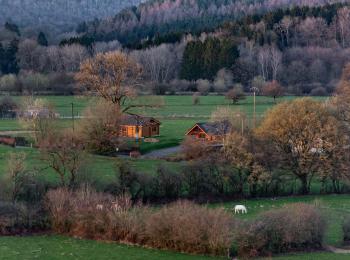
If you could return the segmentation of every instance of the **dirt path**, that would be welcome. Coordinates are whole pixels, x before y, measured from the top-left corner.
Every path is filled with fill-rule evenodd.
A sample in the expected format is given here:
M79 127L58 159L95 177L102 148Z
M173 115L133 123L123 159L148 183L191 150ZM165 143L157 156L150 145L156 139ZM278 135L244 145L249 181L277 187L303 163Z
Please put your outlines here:
M146 154L142 155L141 159L161 159L170 155L177 153L181 151L181 147L179 146L175 146L177 147L173 147L156 150Z
M339 248L328 245L324 247L326 248L325 249L328 251L333 252L331 253L342 254L350 254L350 249L343 248Z

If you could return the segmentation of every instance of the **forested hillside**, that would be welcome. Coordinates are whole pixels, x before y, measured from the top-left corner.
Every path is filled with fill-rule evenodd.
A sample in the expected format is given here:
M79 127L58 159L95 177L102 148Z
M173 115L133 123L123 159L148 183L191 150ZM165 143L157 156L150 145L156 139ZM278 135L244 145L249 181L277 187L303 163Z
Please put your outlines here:
M282 3L288 5L288 1L279 1L279 5L270 0L256 1L244 12L253 14L243 16L237 13L237 17L226 18L220 23L209 30L202 28L197 30L188 23L189 29L185 31L176 26L193 18L185 17L167 30L160 32L163 27L161 20L167 17L160 14L166 9L159 8L148 16L157 26L141 25L142 15L137 18L138 23L131 23L122 30L118 28L118 33L123 36L119 41L105 36L114 36L107 33L113 27L101 27L107 20L95 22L95 30L88 24L81 24L79 37L70 37L58 44L47 39L47 35L42 32L28 38L23 32L22 28L13 23L7 23L0 28L0 92L73 93L75 84L74 77L81 63L99 53L122 50L142 65L144 82L142 91L155 94L190 92L199 92L203 94L214 92L223 94L234 90L249 91L253 86L263 90L264 86L272 82L278 82L284 93L300 95L328 95L332 93L340 77L342 69L350 60L350 12L349 3L322 4L327 1L318 0L313 2L297 0L301 5L306 4L312 6L297 6L274 9ZM204 9L206 1L190 1L179 0L169 1L170 11L174 3L196 4ZM159 1L154 1L150 4L142 4L139 8L127 9L124 13L131 10L135 12L157 4L162 7ZM155 31L161 30L153 37L143 38L142 27L147 33L147 27ZM254 10L259 2L263 9ZM212 21L207 16L203 16L203 21ZM228 0L221 3L227 5L233 1ZM236 1L238 6L244 2ZM215 17L222 18L219 13ZM123 19L118 15L116 19Z
M97 18L103 18L114 15L124 8L144 2L143 0L0 0L0 24L3 24L9 20L16 23L21 27L47 29L47 31L53 30L57 32L63 31L67 31L75 27L80 22Z
M202 0L198 1L192 0L154 0L141 5L136 8L128 8L114 17L91 22L82 24L79 28L79 32L87 32L99 40L113 40L117 39L125 44L135 43L141 39L153 37L159 34L164 34L184 32L196 33L211 30L219 25L224 21L241 18L247 15L256 14L262 14L280 8L290 8L296 6L320 6L329 3L347 2L344 0L281 0L277 1L273 0Z

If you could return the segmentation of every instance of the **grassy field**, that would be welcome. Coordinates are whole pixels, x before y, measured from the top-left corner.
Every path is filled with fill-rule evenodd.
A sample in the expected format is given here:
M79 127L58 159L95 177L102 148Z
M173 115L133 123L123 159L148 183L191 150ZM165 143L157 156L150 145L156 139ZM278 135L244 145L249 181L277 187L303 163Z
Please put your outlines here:
M0 259L12 260L23 259L48 259L52 260L67 259L97 259L109 259L122 260L131 259L140 260L149 259L156 260L160 259L179 260L213 259L213 258L201 256L193 256L165 251L146 249L137 247L120 245L113 243L106 243L84 240L80 240L59 236L36 236L32 237L0 237Z
M93 179L97 186L104 187L108 184L116 181L116 177L117 171L115 166L116 162L116 158L110 157L91 155L86 155L84 166L82 170ZM26 162L29 169L34 169L39 172L37 177L41 178L54 184L58 182L58 177L52 170L44 168L44 163L41 159L39 152L35 149L27 148L14 148L0 145L0 177L5 171L8 153L13 152L24 152L26 155ZM176 168L181 167L179 163L166 162L161 160L128 159L131 165L139 172L143 173L154 174L159 164L165 164L172 168Z
M167 251L153 250L110 243L74 239L61 236L36 236L32 237L0 237L0 259L105 259L190 259L224 259L226 258L195 256L175 253ZM350 214L350 195L326 195L324 196L306 196L269 199L262 199L235 201L225 203L209 205L215 207L225 207L228 211L232 212L232 207L236 204L243 204L247 206L248 210L248 214L235 216L244 219L252 219L258 216L258 214L267 210L279 208L287 204L292 203L300 202L316 204L322 208L323 213L328 220L328 224L325 243L337 246L341 245L341 223L345 215ZM326 260L330 259L341 260L350 259L350 254L334 254L326 252L311 252L309 253L296 253L273 257L274 260ZM265 260L270 258L260 258Z
M204 96L200 97L200 105L192 105L192 96L164 96L160 97L142 96L135 102L140 103L152 103L156 100L163 104L161 107L147 108L135 110L133 112L158 118L162 123L160 131L159 143L141 143L141 150L143 153L158 149L179 145L178 144L182 141L187 130L193 126L197 122L206 122L210 117L211 113L219 107L229 107L234 111L243 111L248 115L248 119L253 117L253 98L249 96L237 104L233 105L222 96ZM72 115L71 108L71 104L74 103L74 115L77 116L81 115L84 108L90 104L93 104L96 99L92 98L69 96L44 96L40 98L48 100L62 116L68 117ZM262 118L265 112L275 104L272 98L266 97L257 97L256 106L257 119ZM21 125L15 120L0 120L0 131L21 130ZM69 119L59 120L59 127L72 127L72 120ZM278 100L277 102L294 99L296 97L285 97ZM13 97L19 103L23 101L24 97ZM253 122L250 119L250 124Z
M61 236L35 236L31 237L0 237L0 259L12 260L23 259L29 260L36 259L40 259L61 260L66 259L97 260L111 259L120 260L126 260L130 259L137 260L159 260L163 259L170 260L195 260L206 259L210 260L219 259L227 259L227 258L196 256L177 253L167 251L147 249L137 247L121 245L113 243L108 243L84 240L80 240ZM290 255L274 257L273 260L344 260L349 259L350 255L337 255L330 253L320 252L305 254L290 254ZM259 260L266 260L264 258Z
M243 111L249 115L253 115L253 97L249 96L244 100L241 100L238 104L232 105L230 101L223 96L201 96L199 105L193 105L192 100L192 96L141 96L134 102L141 104L158 103L162 103L161 107L147 108L135 110L140 113L160 118L186 118L190 117L197 118L205 118L209 117L212 111L221 106L229 106L241 111ZM40 96L40 98L44 99L51 103L57 112L62 116L72 116L71 104L74 103L74 115L81 115L86 106L95 102L96 98L92 98L76 96ZM263 114L268 109L275 104L272 98L266 97L258 96L256 100L256 110L257 114ZM287 96L277 100L277 103L280 102L297 98L292 96ZM17 103L21 103L25 98L18 96L13 98ZM325 99L320 97L319 99Z

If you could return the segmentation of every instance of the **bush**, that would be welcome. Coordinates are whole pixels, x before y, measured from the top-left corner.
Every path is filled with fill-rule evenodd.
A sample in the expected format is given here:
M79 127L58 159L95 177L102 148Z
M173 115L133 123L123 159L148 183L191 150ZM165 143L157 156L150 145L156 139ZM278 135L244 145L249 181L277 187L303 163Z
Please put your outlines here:
M49 191L47 195L47 206L53 230L58 233L68 234L82 238L137 242L136 236L143 233L135 231L145 217L136 208L132 208L131 198L127 196L121 196L114 199L110 196L102 193L98 193L87 186L74 192L64 188Z
M344 242L349 243L350 241L350 215L346 216L343 222L342 226L343 234L343 238Z
M10 97L5 97L0 100L0 117L3 118L15 118L16 116L16 110L18 107L14 100Z
M195 92L192 97L192 104L195 105L199 105L200 103L200 94L199 92Z
M153 189L153 195L160 199L170 199L170 200L179 198L181 194L181 190L183 182L182 175L170 169L165 165L159 165L157 170L156 175L153 179L154 180Z
M120 196L114 199L106 194L98 193L86 187L75 192L63 189L49 191L47 195L47 206L52 226L54 231L83 238L110 240L137 244L159 248L172 249L192 253L225 254L232 242L233 218L222 209L210 209L187 202L178 202L157 210L151 210L147 207L140 205L133 206L129 195Z
M43 210L40 206L34 205L28 205L20 203L15 203L0 201L0 235L15 235L20 234L31 233L36 231L40 231L44 230L48 228L48 223Z
M184 159L189 160L196 159L200 158L204 156L207 156L210 149L211 148L209 144L204 140L190 136L188 136L183 140L181 144L181 148L184 158Z
M327 90L323 87L317 87L313 89L312 89L310 93L311 96L327 96L328 94Z
M320 213L314 206L299 203L276 210L272 210L263 214L256 220L250 223L247 223L240 228L236 234L235 241L237 247L238 255L245 257L254 257L297 250L321 249L325 230L325 222Z
M151 215L146 225L146 235L148 238L148 244L153 247L159 248L163 248L192 253L200 253L222 255L226 253L231 243L233 226L233 218L222 209L210 209L184 201L180 201L165 207Z

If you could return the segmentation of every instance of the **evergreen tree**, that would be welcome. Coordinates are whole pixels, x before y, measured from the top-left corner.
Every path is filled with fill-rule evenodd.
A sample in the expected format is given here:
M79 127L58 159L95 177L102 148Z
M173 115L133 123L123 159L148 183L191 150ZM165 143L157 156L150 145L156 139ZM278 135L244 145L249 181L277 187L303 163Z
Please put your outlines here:
M6 22L4 26L6 30L16 33L19 37L20 36L20 32L19 27L15 24L10 22Z
M44 46L48 46L48 41L45 34L42 32L40 32L37 38L37 41L39 45Z
M3 73L3 70L5 62L5 50L2 43L0 41L0 74Z
M12 74L10 73L16 74L19 72L19 68L18 66L16 54L17 54L19 41L16 39L15 39L11 41L9 45L5 48L3 56L3 61L2 72L5 74Z

